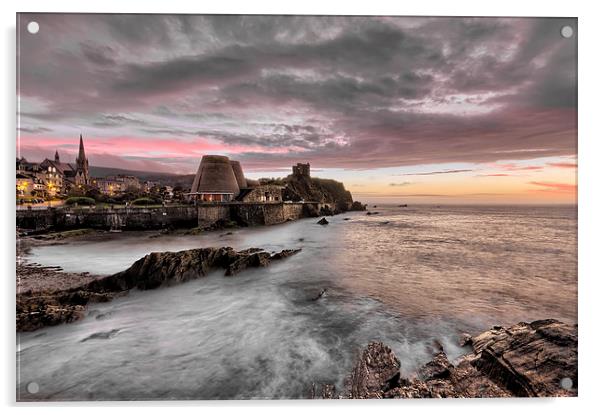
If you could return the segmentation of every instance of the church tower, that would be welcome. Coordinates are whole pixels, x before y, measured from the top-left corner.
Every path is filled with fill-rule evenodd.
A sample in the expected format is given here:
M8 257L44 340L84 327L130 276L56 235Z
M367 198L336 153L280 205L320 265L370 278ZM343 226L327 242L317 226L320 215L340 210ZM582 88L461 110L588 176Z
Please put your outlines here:
M82 135L80 133L79 151L78 156L76 159L76 184L88 186L91 183L89 174L89 170L88 159L86 158L83 141Z
M55 163L60 163L60 159L59 155L58 150L56 150L54 158Z

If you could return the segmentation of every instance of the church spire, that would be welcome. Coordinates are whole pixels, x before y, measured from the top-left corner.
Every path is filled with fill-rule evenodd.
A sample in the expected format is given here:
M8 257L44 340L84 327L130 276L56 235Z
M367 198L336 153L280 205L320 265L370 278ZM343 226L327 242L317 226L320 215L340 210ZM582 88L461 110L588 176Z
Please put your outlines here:
M59 154L57 149L55 152L55 154L54 159L56 163L60 163L60 159Z
M80 134L79 151L78 159L78 163L83 163L84 160L86 160L84 148L83 139L82 134Z
M80 134L79 151L78 156L76 160L76 184L81 185L89 185L91 181L90 180L88 160L86 157L84 147L82 134Z

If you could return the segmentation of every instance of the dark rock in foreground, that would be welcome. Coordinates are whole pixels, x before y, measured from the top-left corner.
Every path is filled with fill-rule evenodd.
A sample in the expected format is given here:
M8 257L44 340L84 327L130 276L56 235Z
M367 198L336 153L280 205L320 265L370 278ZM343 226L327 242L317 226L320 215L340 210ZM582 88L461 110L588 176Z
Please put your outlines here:
M325 219L327 218L323 218L321 219L316 223L322 225L327 225L329 224L328 220Z
M71 286L61 289L31 290L17 294L16 302L16 319L17 331L32 331L42 327L75 321L83 317L85 313L85 307L88 303L109 301L116 296L125 294L131 289L136 288L144 290L181 283L207 275L210 270L216 268L225 269L225 275L232 276L248 268L268 266L272 261L284 259L297 253L302 249L284 250L273 255L258 248L236 251L230 247L193 249L177 252L157 252L149 254L138 260L127 269L112 276L83 279L79 285Z
M424 381L427 381L437 379L448 379L451 375L454 368L452 364L449 361L446 354L442 351L437 353L431 361L421 367L418 372L418 378Z
M492 329L473 338L473 350L478 357L474 363L475 367L517 396L569 396L576 395L577 381L577 326L565 324L556 320L541 320L530 323L520 323L508 328ZM575 391L562 390L561 382L564 378L570 378Z
M400 363L398 359L389 347L379 342L372 342L364 350L360 358L356 364L349 380L350 394L351 398L382 398L384 394L399 384L400 378Z
M529 323L519 323L508 328L496 327L472 338L473 352L462 357L453 365L442 350L437 352L431 361L424 365L412 377L403 377L399 361L390 348L379 342L371 342L362 353L347 381L347 391L337 397L366 399L375 398L509 397L513 396L544 397L577 396L577 326L553 320L540 320ZM561 387L562 380L569 378L574 386L568 390ZM325 399L330 393L323 394Z

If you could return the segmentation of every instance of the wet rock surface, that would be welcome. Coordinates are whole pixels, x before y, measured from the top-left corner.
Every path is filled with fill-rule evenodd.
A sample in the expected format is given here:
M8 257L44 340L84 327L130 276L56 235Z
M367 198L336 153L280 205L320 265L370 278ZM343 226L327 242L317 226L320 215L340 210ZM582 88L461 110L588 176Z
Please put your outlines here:
M478 356L474 363L475 367L495 380L517 396L569 396L576 395L577 381L577 326L565 324L555 320L541 320L530 323L520 323L508 328L496 328L483 333L473 339L473 347ZM566 378L570 378L575 391L567 391L561 387L561 381Z
M473 351L452 364L442 350L435 353L432 360L421 367L416 373L406 378L401 372L399 361L390 348L379 342L372 342L364 349L347 381L347 390L334 398L351 398L366 399L377 398L512 397L549 397L577 395L577 326L554 320L540 320L530 323L522 322L507 328L497 326L474 337L466 344L472 344ZM571 379L572 388L566 389L561 386L564 379Z
M418 372L418 378L424 381L427 381L437 379L449 379L454 368L452 364L449 361L446 354L442 351L434 356L433 360L422 366Z
M69 274L30 265L17 264L17 276L26 275L31 279L36 275L37 284L28 284L26 289L18 289L16 300L16 321L17 331L32 331L43 327L76 321L85 315L85 307L88 303L111 301L115 296L127 294L130 289L136 288L146 290L180 283L205 276L213 268L224 268L226 276L233 276L248 268L268 266L272 261L277 261L298 253L302 249L285 250L272 254L258 248L237 251L230 247L194 249L176 252L154 252L138 260L127 269L109 276L101 277L84 274ZM52 279L59 276L59 282Z
M373 398L381 398L390 390L399 384L400 378L400 363L398 359L389 347L379 342L372 342L363 351L354 368L348 381L350 392L350 398L357 398L366 399Z
M16 265L17 285L17 294L24 294L48 290L52 291L69 288L74 288L92 281L99 277L86 273L78 273L64 272L61 267L47 266L42 266L38 264L29 264L18 260Z

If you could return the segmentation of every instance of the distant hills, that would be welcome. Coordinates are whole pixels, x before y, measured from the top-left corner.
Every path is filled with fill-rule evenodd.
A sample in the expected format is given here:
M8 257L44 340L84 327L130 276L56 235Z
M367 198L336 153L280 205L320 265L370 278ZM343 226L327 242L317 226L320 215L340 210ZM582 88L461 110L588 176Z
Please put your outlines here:
M184 187L189 187L191 186L195 176L194 174L180 175L170 173L158 172L151 172L131 170L110 167L90 166L89 168L91 177L103 177L117 175L127 175L134 176L143 181L150 181L158 183L162 185L168 185L173 186L180 185Z

